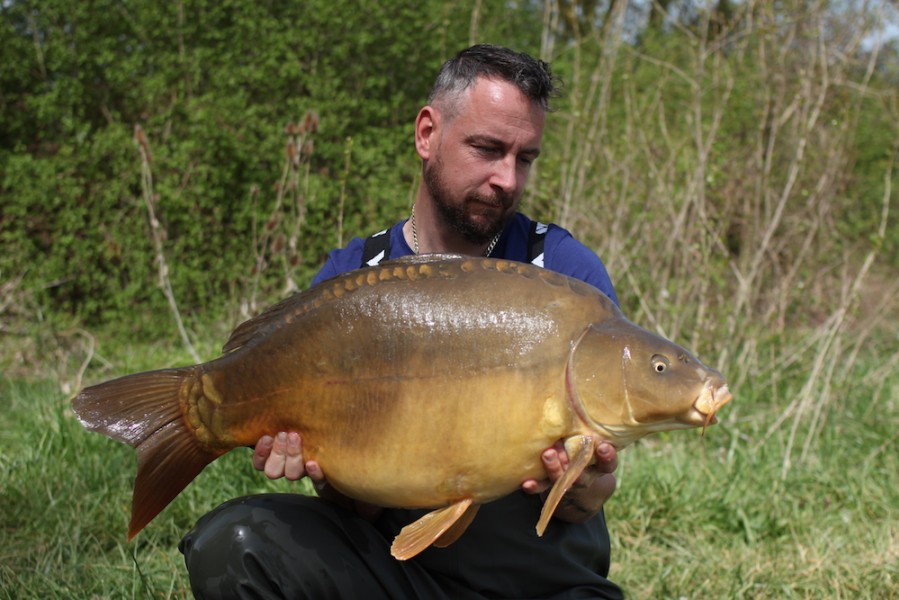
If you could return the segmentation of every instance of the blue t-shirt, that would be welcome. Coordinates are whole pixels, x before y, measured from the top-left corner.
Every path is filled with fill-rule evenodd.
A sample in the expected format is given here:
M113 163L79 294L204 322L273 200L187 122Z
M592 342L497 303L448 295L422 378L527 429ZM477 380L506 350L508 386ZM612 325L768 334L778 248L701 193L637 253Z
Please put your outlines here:
M537 537L535 527L542 508L541 497L518 491L482 506L473 522L458 540L446 548L429 548L411 560L427 570L457 581L464 587L473 591L474 597L533 598L551 598L557 600L572 598L623 598L621 590L606 578L610 563L610 542L603 512L584 524L569 524L553 518L543 537ZM549 224L544 241L544 267L586 282L605 293L617 304L617 298L603 263L593 252L561 227ZM532 221L519 212L504 230L491 256L526 262ZM327 261L314 279L314 284L361 267L365 240L355 237L345 248L332 251ZM406 525L420 518L428 510L385 509L375 525L389 541ZM415 254L403 237L401 220L384 234L390 236L389 259ZM447 452L452 452L452 440L438 440L446 446Z
M589 283L607 295L618 305L618 300L605 267L596 254L576 239L566 229L550 224L547 229L544 245L544 267ZM524 262L528 261L528 241L533 221L519 212L503 232L490 256ZM355 237L345 248L332 251L327 261L313 280L313 284L361 267L365 240ZM393 225L385 234L390 236L390 256L384 258L397 258L415 254L405 240L402 230L405 220Z

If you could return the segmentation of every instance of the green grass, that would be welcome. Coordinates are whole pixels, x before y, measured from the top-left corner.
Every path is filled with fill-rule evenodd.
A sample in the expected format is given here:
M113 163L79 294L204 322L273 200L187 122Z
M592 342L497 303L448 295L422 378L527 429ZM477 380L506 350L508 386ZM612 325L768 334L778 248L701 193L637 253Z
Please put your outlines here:
M861 385L862 371L826 405L824 425L802 462L794 448L792 468L782 475L789 427L778 428L765 437L787 399L767 399L768 386L735 390L736 401L722 412L722 422L701 436L695 430L653 436L622 452L618 491L606 506L613 541L612 577L634 598L895 598L899 584L899 456L896 450L899 419L899 378L895 373L875 384ZM135 460L132 449L81 429L57 378L17 378L0 382L0 598L190 598L178 540L202 514L231 497L265 491L306 489L286 482L270 482L250 468L250 449L236 451L214 463L130 544L125 541ZM123 372L183 362L181 354L149 346L117 358Z
M896 451L899 387L895 378L878 398L861 389L842 405L834 405L814 450L782 476L787 434L778 432L762 442L768 424L748 417L724 418L723 423L708 430L703 439L686 431L649 438L622 453L618 491L606 507L615 546L611 577L638 598L899 598L899 458ZM765 404L748 393L734 402L744 403L736 414L749 415Z
M249 449L238 449L208 467L196 482L184 492L130 544L126 541L132 483L136 468L135 452L129 447L84 430L74 416L56 381L1 380L0 385L0 540L0 598L191 598L182 559L176 547L182 536L202 514L234 496L271 491L304 491L305 484L270 482L251 468Z

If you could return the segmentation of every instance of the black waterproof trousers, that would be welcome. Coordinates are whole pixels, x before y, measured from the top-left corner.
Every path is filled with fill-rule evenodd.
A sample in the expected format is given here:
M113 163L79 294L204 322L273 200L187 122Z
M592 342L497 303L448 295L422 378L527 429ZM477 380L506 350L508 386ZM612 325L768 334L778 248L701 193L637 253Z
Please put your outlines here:
M536 520L531 502L540 501L523 493L483 506L476 520L460 540L446 549L429 549L409 561L399 561L390 556L390 545L396 532L417 513L389 510L373 524L332 503L296 494L268 494L234 499L201 518L178 546L184 555L194 597L201 599L378 599L481 600L487 598L623 598L619 589L605 578L608 568L608 538L566 543L564 533L570 526L562 523L550 527L543 539L532 533ZM516 504L522 517L527 513L529 532L504 530L519 525ZM583 544L599 541L599 546L591 556L582 556ZM509 535L528 539L525 545L510 543Z

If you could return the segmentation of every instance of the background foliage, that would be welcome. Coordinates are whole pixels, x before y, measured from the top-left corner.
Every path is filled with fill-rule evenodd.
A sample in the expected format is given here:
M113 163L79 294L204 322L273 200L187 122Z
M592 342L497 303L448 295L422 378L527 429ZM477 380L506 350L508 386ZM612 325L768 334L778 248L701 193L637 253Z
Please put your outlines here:
M4 548L0 587L72 597L65 581L81 566L69 556L91 556L97 571L77 586L87 595L122 590L179 596L185 592L174 545L191 520L226 496L267 489L239 456L197 484L137 549L151 557L143 564L111 533L125 517L106 514L112 489L126 505L130 453L79 431L66 402L82 383L140 369L213 357L233 325L307 283L330 249L405 218L419 176L410 127L442 60L473 42L502 43L547 59L564 82L524 204L526 213L567 226L605 260L629 318L688 345L726 373L737 398L719 428L723 449L695 456L695 439L661 436L622 458L621 488L608 507L616 549L612 576L638 597L888 597L898 573L896 433L899 360L899 226L896 219L899 137L899 48L895 36L895 2L538 0L449 2L275 1L10 0L0 5L0 357L4 371L0 462ZM74 514L66 500L74 470L85 473ZM34 496L53 506L54 524L40 529ZM124 466L110 479L102 460L78 461L103 451ZM712 581L707 572L724 555L738 566ZM38 561L29 550L35 541L49 552ZM61 458L56 471L46 463L47 453ZM772 575L785 563L789 576Z
M20 280L46 314L72 316L90 325L125 319L149 335L164 333L161 319L134 319L134 306L151 315L164 309L141 182L134 128L143 128L154 185L153 198L175 296L184 312L204 322L247 298L254 268L273 265L284 248L298 280L305 283L330 248L404 216L417 175L409 128L441 61L474 38L496 40L550 59L568 88L548 132L548 152L528 206L536 215L563 223L595 245L616 276L629 305L643 288L647 262L663 261L650 281L678 281L676 241L697 242L730 289L735 268L750 286L772 278L794 287L803 274L785 278L777 270L805 265L811 277L820 266L795 254L858 254L875 240L884 263L899 265L895 226L871 241L882 216L884 177L890 177L896 149L896 49L864 46L880 22L873 10L849 14L851 5L718 3L708 12L689 2L650 5L639 3L518 2L514 11L477 1L469 14L443 2L401 2L383 6L352 2L135 2L8 2L3 8L3 61L0 134L3 204L0 273ZM289 123L300 123L311 110L319 122L315 131L304 132L294 193L281 189ZM282 276L266 278L266 302L283 293ZM674 236L656 234L674 220ZM269 247L259 247L268 226ZM633 238L652 240L634 249ZM795 233L813 238L804 246Z

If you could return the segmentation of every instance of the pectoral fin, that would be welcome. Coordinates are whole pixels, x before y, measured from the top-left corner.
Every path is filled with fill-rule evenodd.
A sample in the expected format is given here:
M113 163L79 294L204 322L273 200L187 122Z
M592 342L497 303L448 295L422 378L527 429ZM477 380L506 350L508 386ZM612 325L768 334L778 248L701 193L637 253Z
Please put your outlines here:
M391 554L399 560L406 560L415 556L433 544L447 546L458 538L470 523L478 507L468 498L457 502L449 506L428 513L416 521L403 528L395 539L391 547Z
M544 503L540 518L536 527L538 536L542 536L548 524L551 517L563 496L571 487L584 470L592 462L595 446L595 439L590 436L578 436L567 439L565 444L569 457L569 466L562 476L556 481Z

